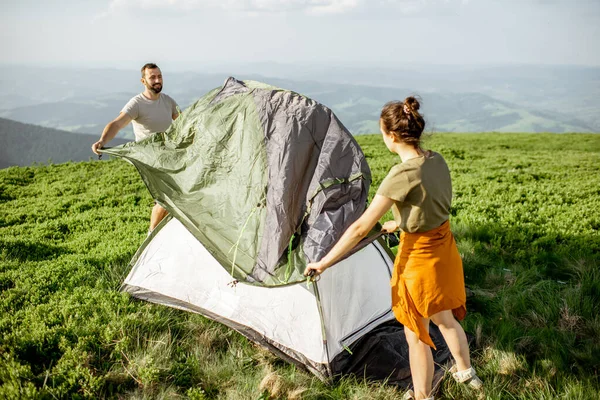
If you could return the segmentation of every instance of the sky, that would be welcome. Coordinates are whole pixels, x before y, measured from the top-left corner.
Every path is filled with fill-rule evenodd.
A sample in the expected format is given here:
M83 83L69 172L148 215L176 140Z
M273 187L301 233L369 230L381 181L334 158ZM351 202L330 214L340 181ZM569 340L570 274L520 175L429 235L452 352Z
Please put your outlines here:
M200 69L232 64L265 63L288 63L317 66L373 66L394 68L409 65L481 65L528 64L600 66L600 0L224 0L2 0L0 4L0 64L35 64L41 66L81 66L137 68L148 60L177 69Z

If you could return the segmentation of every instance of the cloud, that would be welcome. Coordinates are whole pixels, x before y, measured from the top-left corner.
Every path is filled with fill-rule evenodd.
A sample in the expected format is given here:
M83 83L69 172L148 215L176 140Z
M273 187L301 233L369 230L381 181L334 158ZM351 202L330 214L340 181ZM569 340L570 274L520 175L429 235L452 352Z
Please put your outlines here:
M439 8L457 8L467 5L471 0L328 0L112 0L109 7L109 13L124 11L140 10L144 11L155 10L186 11L216 9L254 14L290 13L318 14L342 14L352 12L360 8L365 10L370 9L384 10L392 8L406 14L412 14L424 11L430 11Z
M467 5L472 1L468 0L384 0L380 2L383 8L388 7L388 8L392 7L404 14L417 14L421 13L432 14L437 14L441 11L444 13L449 10L458 9Z
M109 7L110 12L115 12L127 10L150 10L165 9L183 11L213 9L223 9L229 11L245 12L255 14L290 12L301 12L309 14L335 14L344 13L356 8L362 3L366 2L366 0L112 0Z

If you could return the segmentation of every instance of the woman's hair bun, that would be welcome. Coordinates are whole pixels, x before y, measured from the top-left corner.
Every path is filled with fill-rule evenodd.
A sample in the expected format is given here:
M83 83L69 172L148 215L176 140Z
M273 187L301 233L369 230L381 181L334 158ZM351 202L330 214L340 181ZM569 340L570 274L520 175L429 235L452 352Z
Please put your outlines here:
M420 138L425 126L425 121L423 117L418 111L420 107L420 103L415 96L409 96L403 101L393 101L385 104L381 112L380 120L382 131L393 135L403 142L415 146L419 146Z
M412 110L417 111L418 111L420 107L420 103L419 102L415 97L411 96L408 96L404 101L405 104L409 106Z

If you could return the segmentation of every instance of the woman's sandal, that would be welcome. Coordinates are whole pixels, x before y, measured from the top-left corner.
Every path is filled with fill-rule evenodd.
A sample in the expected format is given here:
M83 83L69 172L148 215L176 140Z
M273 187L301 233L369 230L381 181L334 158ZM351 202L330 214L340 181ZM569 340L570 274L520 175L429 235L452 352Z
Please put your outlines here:
M482 390L483 384L479 377L476 374L475 370L471 367L468 369L461 371L457 371L456 365L453 365L450 370L455 381L460 383L464 383L473 389L478 390Z
M413 390L409 389L404 395L402 398L402 400L414 400L414 394ZM425 399L423 400L434 400L434 397L432 396Z
M479 377L476 374L475 370L471 367L468 369L461 371L457 371L456 365L453 365L449 370L456 382L463 383L467 385L471 388L476 390L480 390L483 388L483 384ZM414 394L413 390L409 389L402 398L402 400L414 400ZM433 396L423 400L434 400Z

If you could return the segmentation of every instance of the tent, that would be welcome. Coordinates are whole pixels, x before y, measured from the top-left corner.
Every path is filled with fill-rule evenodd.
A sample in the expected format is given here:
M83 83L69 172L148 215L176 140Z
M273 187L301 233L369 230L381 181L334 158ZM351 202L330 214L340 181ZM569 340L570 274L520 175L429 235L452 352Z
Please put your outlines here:
M131 162L137 169L153 197L170 213L143 243L131 262L132 268L121 289L137 298L202 314L234 329L283 358L310 371L325 381L349 373L407 386L410 379L407 348L402 329L392 314L389 282L393 266L393 256L384 240L375 231L334 268L328 269L316 282L309 282L302 274L308 262L319 259L328 252L344 231L365 209L371 176L364 154L350 133L328 108L302 95L254 81L239 81L230 77L222 87L212 90L183 112L168 130L136 143L130 143L102 151ZM439 349L433 354L437 363L442 364L449 360L449 353L438 331L432 327L432 336Z

